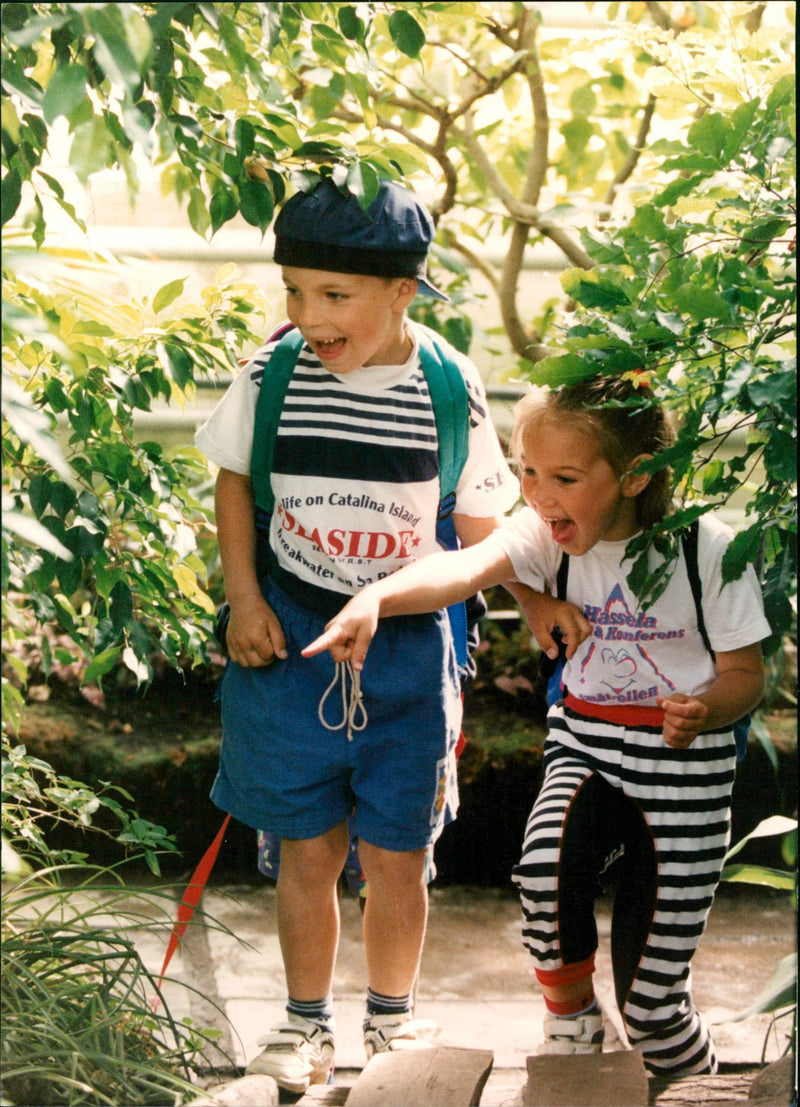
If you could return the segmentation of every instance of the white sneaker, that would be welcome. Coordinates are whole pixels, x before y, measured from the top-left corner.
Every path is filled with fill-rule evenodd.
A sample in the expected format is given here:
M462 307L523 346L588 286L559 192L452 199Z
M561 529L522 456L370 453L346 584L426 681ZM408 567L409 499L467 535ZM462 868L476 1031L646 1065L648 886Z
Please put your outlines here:
M289 1014L287 1022L276 1025L270 1032L258 1040L258 1045L264 1047L262 1051L246 1068L246 1074L261 1074L273 1077L279 1086L292 1093L303 1094L311 1084L323 1084L328 1081L333 1065L334 1041L332 1032L316 1023L296 1015Z
M545 1040L537 1049L538 1055L557 1055L601 1053L603 1048L604 1032L601 1012L578 1015L574 1018L546 1017L544 1021Z
M378 1053L403 1050L412 1050L432 1048L434 1044L428 1039L438 1034L439 1028L434 1020L414 1019L410 1013L398 1014L376 1015L371 1016L364 1030L364 1043L367 1059Z

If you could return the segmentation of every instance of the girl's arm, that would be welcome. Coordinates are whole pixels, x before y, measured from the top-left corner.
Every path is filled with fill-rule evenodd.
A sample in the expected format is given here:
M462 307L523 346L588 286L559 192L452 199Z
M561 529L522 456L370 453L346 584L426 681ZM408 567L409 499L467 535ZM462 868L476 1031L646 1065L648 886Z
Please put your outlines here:
M534 636L540 649L554 660L558 657L558 646L552 635L554 628L559 627L565 647L567 659L571 658L580 643L592 633L592 628L579 608L573 604L556 598L546 592L537 592L527 585L513 579L506 579L501 583L517 601ZM453 518L457 535L463 547L470 546L481 540L502 524L499 517L479 518L454 513Z
M219 472L215 487L215 507L218 541L227 598L231 611L226 636L226 646L231 659L246 667L259 667L271 663L275 656L283 658L287 656L285 640L279 620L263 598L256 573L256 541L253 492L250 478L223 468Z
M380 617L431 612L466 599L482 589L498 585L514 576L510 559L495 544L480 542L460 550L436 553L423 558L368 586L351 599L327 625L324 633L302 650L303 656L309 657L330 649L335 661L351 661L355 669L360 670Z
M757 643L740 649L716 653L717 677L705 692L693 698L677 692L659 702L665 713L663 734L667 745L677 748L688 748L699 733L724 729L755 708L763 695L765 676L761 645Z

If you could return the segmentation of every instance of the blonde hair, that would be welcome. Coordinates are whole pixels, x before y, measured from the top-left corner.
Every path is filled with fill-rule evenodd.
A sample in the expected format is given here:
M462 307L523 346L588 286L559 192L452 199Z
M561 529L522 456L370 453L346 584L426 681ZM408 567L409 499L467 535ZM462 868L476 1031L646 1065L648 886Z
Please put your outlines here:
M515 407L515 420L510 443L510 451L515 462L520 465L523 435L543 424L562 425L566 423L576 430L597 440L602 456L620 479L630 470L630 463L641 454L658 454L674 443L674 433L662 406L655 402L649 390L637 389L631 381L620 377L598 376L552 391L538 389L525 395ZM647 485L636 497L635 504L638 525L647 530L671 512L671 471L666 467L652 474Z

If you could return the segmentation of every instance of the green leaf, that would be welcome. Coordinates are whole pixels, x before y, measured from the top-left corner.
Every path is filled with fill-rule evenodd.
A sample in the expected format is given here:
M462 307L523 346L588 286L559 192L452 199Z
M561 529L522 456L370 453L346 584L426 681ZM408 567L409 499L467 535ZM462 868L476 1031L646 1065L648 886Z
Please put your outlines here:
M112 625L115 631L119 632L127 625L133 613L133 598L129 585L123 580L118 580L111 591L109 609Z
M121 647L118 646L107 649L96 655L90 662L84 674L82 683L85 684L96 682L101 680L102 676L109 672L115 665L121 653Z
M791 891L795 888L796 879L792 873L759 865L749 864L739 864L725 867L720 878L724 881L730 883L744 883L774 888L778 890Z
M734 313L730 304L720 293L708 288L699 287L688 281L685 285L675 291L674 296L676 308L681 311L700 321L705 321L709 319L717 319L729 322L734 319Z
M154 297L152 305L153 311L157 314L169 307L182 293L185 284L186 278L180 278L172 281L161 287Z
M398 9L393 12L388 21L390 35L395 46L403 53L412 58L417 58L426 40L424 31L414 18L406 10Z
M222 182L213 192L209 209L210 213L212 234L216 233L224 224L235 216L238 210L238 203L232 188Z
M195 187L190 190L190 197L187 212L192 227L199 235L204 235L210 223L210 217L203 192L200 188Z
M173 343L159 342L157 348L159 358L166 371L179 387L183 390L193 379L193 361L186 349Z
M88 73L84 66L77 64L70 64L57 69L45 91L42 103L42 109L45 120L51 125L58 116L70 116L73 111L82 104L87 94L86 88Z
M237 158L242 162L253 153L255 145L255 129L252 123L245 119L238 119L235 125L234 132Z
M16 168L12 168L6 174L2 181L0 189L0 207L2 211L2 225L4 225L15 215L21 200L21 188L22 184L20 175Z
M588 271L577 268L564 271L561 276L561 284L567 294L587 308L598 308L602 310L611 310L630 303L631 299L619 285L595 271Z
M274 204L271 192L267 186L260 181L249 179L242 184L240 191L240 208L243 218L252 225L257 227L264 233L269 226L274 212Z
M355 196L363 210L367 210L377 195L380 187L380 180L378 175L372 167L362 162L355 162L348 170L346 177L346 185L349 191Z
M797 830L798 823L797 819L779 815L774 815L762 820L751 832L737 842L728 852L725 857L726 863L742 849L750 840L787 834Z
M365 39L365 26L364 22L358 15L355 8L349 5L339 4L338 9L337 16L340 29L343 35L348 39L352 41L357 41L363 44Z

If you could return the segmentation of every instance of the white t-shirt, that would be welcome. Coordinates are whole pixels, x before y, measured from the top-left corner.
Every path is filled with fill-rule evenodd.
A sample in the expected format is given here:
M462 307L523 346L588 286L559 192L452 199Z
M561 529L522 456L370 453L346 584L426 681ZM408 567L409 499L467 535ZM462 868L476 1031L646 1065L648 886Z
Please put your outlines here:
M699 632L694 601L683 555L679 559L666 589L652 606L644 611L625 580L632 562L621 563L628 540L613 542L601 541L582 556L570 557L566 598L581 608L593 628L593 635L581 644L574 657L564 665L564 683L574 696L593 703L655 705L656 700L676 691L690 696L704 692L715 678L714 665ZM739 579L722 586L721 562L734 531L711 515L701 517L698 540L698 569L702 584L703 612L708 637L715 652L735 650L760 641L771 633L763 611L758 581L751 566ZM510 557L517 579L537 590L554 590L562 553L546 526L531 508L524 508L490 537Z
M404 365L370 366L338 376L325 368L306 345L302 348L285 398L275 445L271 478L275 501L269 542L280 566L306 583L346 595L437 549L435 530L440 496L436 428L430 396L419 360L417 332L410 323L415 348ZM449 352L463 373L469 396L470 421L467 459L456 491L455 512L475 517L502 515L518 500L519 486L505 459L490 418L482 381L471 361L451 348ZM268 380L268 360L275 342L268 342L236 377L212 415L196 434L196 445L213 463L240 474L249 475L258 391L262 378Z

